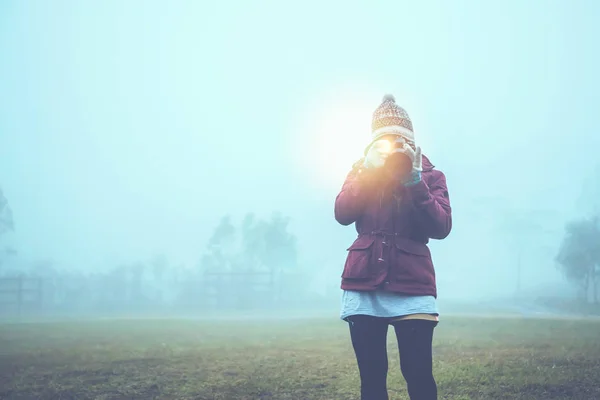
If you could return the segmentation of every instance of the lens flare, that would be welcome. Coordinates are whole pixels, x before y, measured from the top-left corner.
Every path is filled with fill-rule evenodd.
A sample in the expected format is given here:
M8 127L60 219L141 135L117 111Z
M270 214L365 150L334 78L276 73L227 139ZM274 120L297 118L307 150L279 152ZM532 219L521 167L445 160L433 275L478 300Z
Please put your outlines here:
M393 144L392 142L388 140L384 140L382 143L381 147L381 151L384 153L388 154L392 152L393 148Z
M381 139L376 141L373 145L375 147L376 151L382 154L391 154L394 148L394 144L392 141L385 139Z

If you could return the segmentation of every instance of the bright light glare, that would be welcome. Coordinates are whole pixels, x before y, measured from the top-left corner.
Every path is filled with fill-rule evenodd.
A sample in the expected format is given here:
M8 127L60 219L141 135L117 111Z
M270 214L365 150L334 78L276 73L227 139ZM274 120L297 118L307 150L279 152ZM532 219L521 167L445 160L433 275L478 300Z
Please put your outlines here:
M392 152L394 144L392 141L386 139L382 139L377 141L372 145L375 146L380 153L386 154L390 154Z
M296 149L302 149L305 156L298 159L303 170L310 173L310 178L318 181L319 185L338 189L354 163L364 156L364 150L371 140L370 125L373 111L378 106L377 97L361 96L357 93L355 97L339 95L324 99L311 105L311 109L305 117L305 124L296 136L302 138L306 142L296 144Z

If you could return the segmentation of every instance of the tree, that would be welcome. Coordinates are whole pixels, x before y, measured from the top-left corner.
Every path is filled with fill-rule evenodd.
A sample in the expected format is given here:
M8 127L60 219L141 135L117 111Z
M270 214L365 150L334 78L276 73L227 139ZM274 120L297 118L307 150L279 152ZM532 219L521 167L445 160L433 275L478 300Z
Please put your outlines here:
M231 217L228 215L224 215L221 219L218 225L215 229L209 241L209 247L217 246L218 247L222 247L228 243L231 243L235 238L235 228L231 222Z
M598 279L600 276L600 230L598 217L594 217L573 221L568 223L565 228L566 232L556 258L559 268L561 269L567 280L577 285L580 289L584 298L588 301L591 291L591 299L594 304L598 304Z
M272 271L277 269L293 267L297 264L296 243L296 239L294 235L288 232L290 218L284 216L278 212L274 212L269 220L260 220L252 213L247 214L242 222L241 233L241 245L239 257L249 269L265 267Z
M169 267L169 263L166 256L163 254L159 254L161 255L156 255L151 259L150 264L154 275L154 279L158 281L162 281L166 271Z
M521 296L522 292L522 284L524 272L523 266L531 263L531 258L526 256L534 253L538 249L545 248L543 244L545 240L552 231L546 226L546 221L550 220L548 213L543 210L510 210L504 214L498 225L501 230L508 235L507 243L510 249L514 249L515 263L516 270L515 271L516 285L515 292L516 296Z
M506 247L507 252L514 261L515 294L518 298L522 293L522 284L525 266L538 264L539 259L532 263L531 256L538 252L538 257L550 248L554 251L554 247L549 243L554 231L551 222L557 219L556 212L552 210L540 209L530 209L508 202L504 199L497 197L480 197L472 208L474 212L474 216L480 224L488 224L493 232L497 233Z
M297 263L296 237L288 231L290 219L278 213L274 213L270 219L257 218L255 214L249 212L243 219L238 229L233 225L229 216L223 217L218 224L208 242L206 251L201 257L199 264L205 277L206 287L213 289L217 296L217 304L235 304L239 307L247 307L253 304L276 304L281 292L281 284L278 289L277 282L281 282L281 276L277 278L283 269L294 267Z
M240 235L236 235L237 231L229 216L223 216L209 240L207 252L202 256L200 264L203 269L213 268L220 269L227 267L250 270L266 268L274 272L276 269L293 267L297 264L296 239L294 235L288 232L290 219L276 212L267 220L259 219L252 213L246 214L239 229Z
M236 230L231 221L231 217L228 215L224 215L221 219L209 240L208 245L208 251L213 258L216 265L220 268L226 268L230 267L236 248Z
M0 235L4 234L10 231L14 231L14 225L12 211L9 206L8 202L3 193L1 188L0 191Z
M257 219L254 213L248 213L244 218L241 225L241 245L239 257L241 262L249 269L253 270L260 267L262 263L262 254L264 253L265 249L264 233L266 229L266 224L264 221Z
M297 263L297 258L296 237L292 234L288 232L288 228L290 220L290 217L285 217L278 212L272 215L270 220L266 225L264 235L263 263L270 269L287 268L295 267Z
M0 236L6 233L14 230L14 225L12 211L9 207L8 202L3 193L1 188L0 190ZM10 247L5 248L0 250L0 266L2 265L4 260L5 256L14 256L17 251Z

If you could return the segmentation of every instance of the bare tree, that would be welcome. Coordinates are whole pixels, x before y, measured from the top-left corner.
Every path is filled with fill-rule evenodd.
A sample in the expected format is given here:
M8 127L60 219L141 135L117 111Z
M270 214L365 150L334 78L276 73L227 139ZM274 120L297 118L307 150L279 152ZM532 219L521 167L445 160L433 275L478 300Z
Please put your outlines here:
M559 266L567 279L578 286L581 290L582 296L587 302L591 296L591 300L594 304L598 304L598 282L600 275L600 238L599 217L593 217L591 218L583 219L570 222L565 226L566 233L556 258Z
M479 221L486 221L491 224L492 230L498 233L514 261L515 281L515 295L520 297L522 290L522 276L527 264L532 262L530 255L536 251L549 249L548 240L555 233L553 229L549 227L548 221L556 220L556 211L541 209L528 209L511 204L497 197L487 197L479 198L473 209Z
M1 235L9 231L14 231L14 225L12 211L8 204L8 202L1 189L0 190L0 235Z
M14 224L12 211L8 203L8 201L4 195L1 188L0 191L0 236L1 236L9 232L14 231ZM12 256L16 254L16 250L10 247L5 247L4 249L0 249L0 265L1 267L6 256Z

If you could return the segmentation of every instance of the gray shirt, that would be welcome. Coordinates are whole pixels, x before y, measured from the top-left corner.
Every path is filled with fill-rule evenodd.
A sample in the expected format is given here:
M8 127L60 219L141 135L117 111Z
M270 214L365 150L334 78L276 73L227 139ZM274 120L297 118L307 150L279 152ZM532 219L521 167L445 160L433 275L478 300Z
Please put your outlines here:
M360 314L381 317L398 317L418 313L439 315L436 299L432 296L408 296L386 291L353 291L345 290L342 295L340 319L344 319L352 315Z

